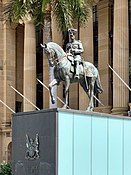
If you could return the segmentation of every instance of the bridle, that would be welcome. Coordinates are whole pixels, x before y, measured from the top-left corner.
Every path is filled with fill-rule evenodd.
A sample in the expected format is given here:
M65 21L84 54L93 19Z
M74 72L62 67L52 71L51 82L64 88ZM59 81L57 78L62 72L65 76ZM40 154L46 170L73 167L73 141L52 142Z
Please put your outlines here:
M55 52L54 49L50 48L49 48L47 52L48 52L49 55L50 53L49 59L48 57L50 64L51 62L51 65L55 66L53 65L58 65L65 59L67 59L67 55L65 55L61 57L57 57Z

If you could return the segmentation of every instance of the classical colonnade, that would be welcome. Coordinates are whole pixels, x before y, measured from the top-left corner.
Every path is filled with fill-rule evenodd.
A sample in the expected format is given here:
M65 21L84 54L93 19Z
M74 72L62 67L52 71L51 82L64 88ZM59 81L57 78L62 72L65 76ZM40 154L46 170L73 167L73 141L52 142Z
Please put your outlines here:
M15 111L16 93L8 86L11 85L17 88L22 92L24 96L28 98L32 103L36 104L36 44L35 27L32 20L26 20L24 23L24 35L20 35L17 38L16 30L16 26L9 27L11 26L0 21L0 82L0 100L4 101L8 105ZM129 95L129 91L125 85L113 74L113 91L111 91L110 84L110 71L111 71L107 65L111 63L109 31L110 32L110 0L103 0L98 3L97 7L98 17L98 67L100 74L102 84L104 91L99 97L99 98L105 106L103 107L99 107L100 111L105 112L116 114L121 114L125 115L128 111ZM128 6L128 0L114 0L114 9L113 40L113 68L128 85L129 82L129 47ZM90 19L87 28L82 28L80 31L80 38L82 41L85 48L84 57L85 59L87 54L88 56L87 60L93 62L93 21L94 20ZM6 137L6 139L3 139L6 133L11 133L11 113L6 107L1 104L0 107L0 112L1 120L0 118L1 129L0 140L2 140L3 145L11 141L11 137ZM75 88L79 92L74 96L80 99L77 101L73 100L72 107L76 102L79 109L84 109L86 100L82 90L77 86L71 90L72 96L73 96L75 92ZM23 102L23 111L33 111L36 109L24 99ZM54 36L53 41L57 42L58 36ZM23 70L19 70L21 64L23 64ZM4 153L0 153L0 157L5 157ZM23 48L21 48L21 42L23 42ZM0 149L1 151L2 144L0 144ZM111 94L113 93L112 98L111 100ZM59 44L63 42L58 41ZM22 60L18 58L25 58ZM16 75L17 77L17 83L16 80ZM54 28L55 31L58 30ZM16 44L16 39L18 43ZM21 83L22 79L24 81ZM113 105L111 101L113 100ZM23 71L23 74L20 73ZM47 96L46 99L48 101Z

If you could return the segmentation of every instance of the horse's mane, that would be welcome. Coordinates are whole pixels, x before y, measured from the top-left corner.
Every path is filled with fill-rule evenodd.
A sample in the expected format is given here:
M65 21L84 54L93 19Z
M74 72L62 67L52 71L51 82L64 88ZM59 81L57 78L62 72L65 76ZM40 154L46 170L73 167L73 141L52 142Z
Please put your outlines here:
M62 48L62 47L57 44L58 43L53 42L49 42L48 44L47 42L47 46L52 49L56 52L57 56L62 56L66 55L66 54Z

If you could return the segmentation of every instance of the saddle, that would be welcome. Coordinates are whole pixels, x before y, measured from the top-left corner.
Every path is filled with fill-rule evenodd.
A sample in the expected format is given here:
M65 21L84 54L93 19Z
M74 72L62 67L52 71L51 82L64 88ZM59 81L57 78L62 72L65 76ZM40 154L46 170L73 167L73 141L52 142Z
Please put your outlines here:
M74 73L75 71L75 64L74 59L72 55L73 54L68 53L67 55L67 59L71 62L71 70L70 68L71 73Z
M92 70L90 66L86 65L84 61L81 61L80 64L80 74L82 74L88 77L93 77L94 76L92 72ZM73 57L72 54L67 54L67 58L71 63L71 70L70 68L71 73L75 73L75 62Z
M74 65L74 59L72 54L71 53L67 53L67 59L72 63L70 64Z

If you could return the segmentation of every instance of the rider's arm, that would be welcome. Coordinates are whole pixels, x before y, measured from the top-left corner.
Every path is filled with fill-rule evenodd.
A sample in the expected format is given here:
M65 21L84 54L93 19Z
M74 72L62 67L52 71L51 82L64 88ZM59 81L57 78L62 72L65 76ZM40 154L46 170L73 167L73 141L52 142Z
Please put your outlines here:
M66 52L69 52L71 48L71 43L68 43L66 46Z

